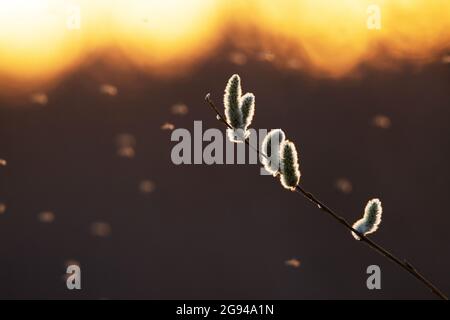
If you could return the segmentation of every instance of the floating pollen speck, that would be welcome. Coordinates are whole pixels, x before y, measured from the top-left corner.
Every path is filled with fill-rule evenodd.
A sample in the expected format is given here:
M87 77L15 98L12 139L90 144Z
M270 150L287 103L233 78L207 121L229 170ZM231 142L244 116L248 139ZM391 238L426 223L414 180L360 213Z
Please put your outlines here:
M6 211L6 205L4 203L0 203L0 214L4 214Z
M73 259L69 259L65 261L64 264L66 268L72 265L80 266L80 262L77 260Z
M287 62L287 67L290 69L295 70L299 70L301 67L301 62L297 59L289 59Z
M122 147L124 148L120 148L117 150L117 154L121 157L126 158L133 158L135 155L135 149L131 147Z
M290 267L296 268L300 267L301 263L300 260L294 258L292 259L288 259L290 260L285 261L285 265L289 266Z
M447 55L446 55L442 57L442 63L446 64L450 64L450 54L449 54Z
M186 105L182 103L176 103L178 104L174 104L171 108L171 113L175 115L182 116L186 115L188 113L188 109L187 105Z
M95 222L91 224L90 229L91 233L93 236L102 237L109 237L112 231L110 224L109 224L105 222Z
M42 105L46 105L48 102L48 96L44 93L35 93L30 96L30 102L36 104Z
M384 115L377 115L373 118L372 122L374 126L383 129L387 129L391 127L392 126L392 122L390 118Z
M100 92L103 94L111 96L115 96L118 94L118 90L116 86L109 84L104 84L100 86Z
M175 128L175 127L172 123L166 122L161 126L162 131L163 130L174 130Z
M3 159L0 159L0 166L6 166L7 165L7 161Z
M117 154L121 157L128 158L132 158L135 156L135 152L136 140L133 135L126 133L122 134L120 134L116 136Z
M247 57L244 53L238 52L233 52L229 54L229 59L233 64L241 66L246 64L247 62Z
M148 194L153 192L156 188L156 186L154 182L150 180L144 180L140 182L139 187L139 191L144 194Z
M275 54L269 51L258 52L258 59L261 61L271 62L275 60Z
M43 211L45 212L40 212L38 215L38 220L43 223L52 223L55 219L55 214L53 212L49 211Z
M348 194L349 194L352 192L353 188L352 184L349 179L343 178L338 178L340 179L336 180L335 185L336 188L343 193Z

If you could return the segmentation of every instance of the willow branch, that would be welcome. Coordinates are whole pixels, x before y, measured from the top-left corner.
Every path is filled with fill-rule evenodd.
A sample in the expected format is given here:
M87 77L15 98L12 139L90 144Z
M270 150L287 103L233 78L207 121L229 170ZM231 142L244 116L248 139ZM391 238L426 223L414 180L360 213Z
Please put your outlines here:
M304 189L299 185L296 186L295 191L313 203L318 208L322 211L325 212L348 230L355 233L360 239L360 241L365 243L374 250L399 266L404 270L413 276L425 285L430 291L443 300L448 300L447 296L420 273L409 262L400 259L366 236L353 228L351 224L341 216L339 215L318 199L312 194ZM212 100L209 93L205 97L206 101L216 114L217 119L230 129L232 129L232 127L218 109ZM243 140L246 144L257 152L261 156L268 158L267 155L263 154L258 148L251 145L247 140Z

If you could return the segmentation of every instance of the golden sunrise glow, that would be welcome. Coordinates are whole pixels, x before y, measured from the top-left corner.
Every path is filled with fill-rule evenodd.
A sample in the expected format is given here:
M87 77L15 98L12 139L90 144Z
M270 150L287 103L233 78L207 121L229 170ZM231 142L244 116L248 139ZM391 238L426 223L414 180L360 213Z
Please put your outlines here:
M131 6L129 0L117 0L113 10L113 15L115 23L114 30L114 37L120 47L132 61L142 66L156 67L161 64L169 64L175 61L180 62L190 60L195 57L203 56L215 46L219 31L218 1L192 0L185 1L177 0L133 0Z
M212 56L225 38L229 39L236 49L251 57L263 52L265 56L271 56L270 62L282 67L291 67L315 75L338 77L352 73L359 64L364 63L380 67L393 67L399 59L419 64L441 59L442 49L450 49L450 1L444 0L239 0L115 0L0 0L0 79L1 91L40 86L56 79L92 57L109 57L109 51L119 51L125 59L138 67L151 71L179 73L193 63ZM368 30L366 23L368 18L367 9L370 4L377 4L381 11L381 30ZM80 28L70 29L68 25L76 12L71 11L72 6L78 7L80 12ZM113 61L111 68L119 66L120 61Z
M353 70L355 66L363 62L384 66L393 66L391 58L406 60L418 64L430 61L441 50L450 48L450 1L444 0L323 0L284 0L282 6L278 1L264 0L254 0L250 5L258 14L250 15L253 24L261 29L263 34L258 43L251 43L249 47L261 46L275 51L283 60L300 59L303 66L313 73L331 76L342 76ZM369 16L366 8L374 4L381 8L381 30L369 30L366 23ZM249 43L241 38L240 44L244 46ZM288 41L279 41L282 36Z
M60 72L72 64L80 53L80 48L75 34L70 34L65 27L63 7L56 5L54 1L32 0L0 0L0 73L8 77L19 78L23 81L31 81L35 77L39 78L43 75L52 75Z
M268 34L281 34L292 41L296 46L298 56L303 56L309 67L333 74L341 74L351 69L365 53L371 38L366 25L367 16L366 12L367 6L372 2L355 0L337 1L312 0L302 1L286 1L285 7L277 6L275 2L268 0L257 1L258 11L265 21L264 32ZM289 53L280 52L283 56L287 54L291 58ZM270 42L269 47L274 45Z

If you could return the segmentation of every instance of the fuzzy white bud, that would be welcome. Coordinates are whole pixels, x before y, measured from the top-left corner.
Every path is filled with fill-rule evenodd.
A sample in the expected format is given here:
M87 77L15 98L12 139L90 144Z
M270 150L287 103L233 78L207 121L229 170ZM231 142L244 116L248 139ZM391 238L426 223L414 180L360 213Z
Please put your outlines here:
M243 95L240 101L240 108L242 115L243 120L243 124L245 129L249 127L253 119L255 110L255 96L251 93L245 93L247 94Z
M226 87L224 97L225 115L227 123L234 129L228 129L227 132L230 141L239 143L247 139L250 134L251 133L247 130L253 119L255 111L255 96L251 93L247 93L242 96L241 81L239 75L235 74L229 79ZM242 129L242 133L238 131Z
M369 201L366 206L364 214L362 218L354 223L353 228L362 234L365 235L375 232L378 228L381 222L382 211L382 207L380 199L373 199ZM354 232L351 233L356 240L360 240L360 237Z
M300 173L298 161L298 157L296 149L294 143L288 140L282 142L280 147L281 169L280 181L284 188L294 191L300 180L301 173Z
M228 81L225 91L224 98L225 114L227 122L234 128L240 128L243 122L242 115L240 111L240 102L242 93L241 86L241 81L239 75L234 74Z
M266 135L262 143L261 151L262 153L261 157L261 161L265 169L274 176L278 174L280 170L280 148L281 144L285 139L285 133L280 129L273 129Z

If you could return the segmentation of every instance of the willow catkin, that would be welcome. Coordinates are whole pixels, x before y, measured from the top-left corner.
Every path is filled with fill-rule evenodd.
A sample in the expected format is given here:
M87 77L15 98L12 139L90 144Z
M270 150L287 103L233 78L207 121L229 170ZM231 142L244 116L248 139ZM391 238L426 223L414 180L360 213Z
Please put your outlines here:
M249 137L250 133L248 129L253 119L255 111L255 96L251 93L247 93L242 96L241 81L239 75L235 74L229 79L225 90L224 99L225 115L227 123L233 128L227 128L227 135L231 142L242 143Z
M266 170L267 171L274 176L278 174L280 170L280 148L281 144L285 139L285 133L280 129L273 129L267 134L263 140L261 147L261 151L262 153L261 158L261 162Z
M296 149L294 143L288 140L282 142L280 149L280 154L281 164L280 168L281 170L280 181L284 188L294 191L300 180L300 173L298 161L298 157Z
M380 199L373 199L369 201L366 206L363 217L354 223L353 226L354 229L364 235L370 234L375 232L378 228L381 222L382 211L382 207ZM360 240L360 238L355 232L351 232L355 239Z

